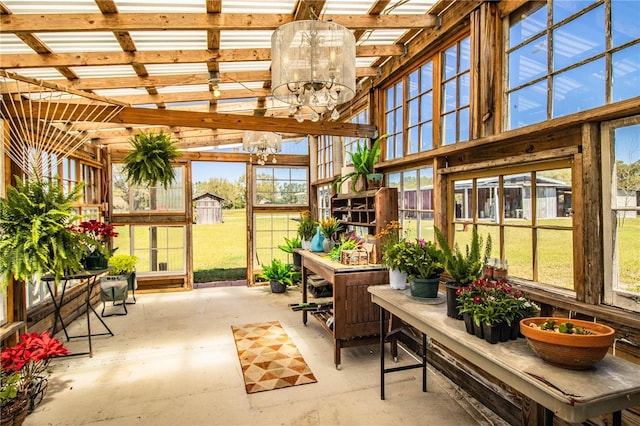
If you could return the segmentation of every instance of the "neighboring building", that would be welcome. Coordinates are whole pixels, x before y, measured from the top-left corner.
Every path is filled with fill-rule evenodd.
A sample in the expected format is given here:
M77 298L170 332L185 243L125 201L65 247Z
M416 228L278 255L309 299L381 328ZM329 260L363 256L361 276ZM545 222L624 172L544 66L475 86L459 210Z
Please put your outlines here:
M222 223L223 219L222 212L222 203L224 198L207 192L195 198L194 197L195 207L195 224L211 224Z

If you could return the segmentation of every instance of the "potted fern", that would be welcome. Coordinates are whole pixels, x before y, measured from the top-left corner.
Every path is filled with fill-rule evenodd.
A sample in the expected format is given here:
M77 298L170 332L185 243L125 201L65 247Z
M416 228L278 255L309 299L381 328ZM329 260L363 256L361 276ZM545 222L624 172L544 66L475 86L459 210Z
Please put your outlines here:
M263 266L263 272L257 276L270 282L271 289L272 293L284 293L288 284L292 284L292 277L291 266L278 259L273 259L271 263Z
M388 133L379 137L372 143L370 148L365 144L358 144L354 152L347 152L355 170L339 177L334 180L332 185L336 192L341 190L343 183L351 178L351 187L353 192L357 192L358 183L365 179L367 189L376 189L381 186L382 174L378 173L374 173L374 168L381 154L381 144L382 140L388 137Z
M445 259L445 272L454 280L445 282L445 286L447 290L447 316L455 318L462 319L458 311L458 307L456 297L456 292L458 288L470 285L481 276L483 267L491 253L492 246L491 235L487 236L486 244L483 250L483 238L479 235L475 226L472 229L472 235L470 245L467 244L464 252L460 249L457 243L451 248L447 240L439 229L434 226L437 240L444 253Z
M79 219L72 209L72 205L80 196L82 185L77 185L67 194L57 179L45 180L34 174L23 180L16 176L16 185L8 187L6 198L0 200L0 271L2 275L0 288L5 289L11 281L25 282L34 277L50 274L54 277L55 282L59 282L64 276L76 274L84 269L81 260L91 249L105 250L100 243L88 235L74 231L72 224Z
M166 190L175 179L175 171L171 163L180 155L175 145L171 139L170 135L162 131L158 133L151 132L147 133L141 132L131 137L129 140L134 149L128 153L123 160L126 165L123 170L127 178L132 184L140 186L148 185L154 188L157 184L161 184Z

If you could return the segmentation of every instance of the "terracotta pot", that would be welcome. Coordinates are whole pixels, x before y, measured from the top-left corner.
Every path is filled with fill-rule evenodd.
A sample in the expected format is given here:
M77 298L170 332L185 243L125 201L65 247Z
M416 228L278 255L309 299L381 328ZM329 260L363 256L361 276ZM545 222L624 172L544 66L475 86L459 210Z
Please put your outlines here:
M546 362L559 367L577 370L589 369L603 358L614 341L615 330L605 325L587 321L550 317L534 317L520 320L520 329L532 350ZM570 322L576 327L581 327L593 334L582 335L559 333L532 327L530 324L541 324L550 319L554 320L558 323Z

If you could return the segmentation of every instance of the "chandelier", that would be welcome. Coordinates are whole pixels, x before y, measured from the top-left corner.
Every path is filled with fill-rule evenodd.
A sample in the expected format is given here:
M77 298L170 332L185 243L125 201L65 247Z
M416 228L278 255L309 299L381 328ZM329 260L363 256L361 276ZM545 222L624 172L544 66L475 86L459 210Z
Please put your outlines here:
M320 113L331 110L331 118L336 121L339 117L336 106L352 99L355 95L355 37L347 28L332 22L313 20L302 20L288 23L279 27L273 32L271 42L272 74L273 97L290 105L289 111L299 122L303 122L302 107L309 107L312 111L310 119L317 122L320 118Z
M243 150L252 154L256 154L257 158L257 163L261 165L265 165L268 159L269 155L273 155L272 164L277 162L275 154L281 151L282 135L271 132L257 131L243 131L243 137L242 144Z

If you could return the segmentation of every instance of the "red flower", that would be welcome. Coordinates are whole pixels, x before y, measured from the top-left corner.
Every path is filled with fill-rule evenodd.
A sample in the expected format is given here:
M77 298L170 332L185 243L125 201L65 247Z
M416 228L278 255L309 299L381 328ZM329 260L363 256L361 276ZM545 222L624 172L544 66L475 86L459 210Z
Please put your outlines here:
M114 231L114 227L111 225L94 219L90 219L92 220L82 222L77 226L72 226L70 227L73 231L89 235L98 241L107 241L109 238L118 236L118 233Z
M0 354L2 367L5 371L18 371L31 364L36 364L47 361L51 358L69 354L68 350L64 347L60 341L50 336L49 332L46 331L40 334L36 333L24 334L20 337L20 342L14 346L6 349Z
M478 295L474 297L473 302L474 304L478 304L482 301L482 297Z

